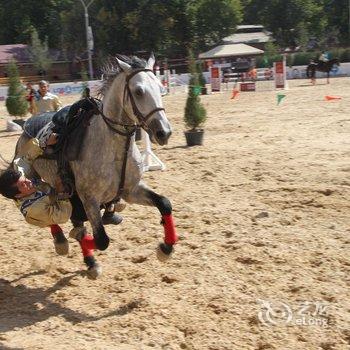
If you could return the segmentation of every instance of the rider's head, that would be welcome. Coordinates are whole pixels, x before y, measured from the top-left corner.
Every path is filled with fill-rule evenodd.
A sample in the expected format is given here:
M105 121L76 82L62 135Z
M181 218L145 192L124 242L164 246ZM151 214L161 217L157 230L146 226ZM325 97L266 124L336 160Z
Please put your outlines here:
M17 186L17 182L18 182L21 176L21 173L11 168L8 168L1 173L0 178L0 193L4 196L11 199L15 199L16 195L20 194L20 190Z

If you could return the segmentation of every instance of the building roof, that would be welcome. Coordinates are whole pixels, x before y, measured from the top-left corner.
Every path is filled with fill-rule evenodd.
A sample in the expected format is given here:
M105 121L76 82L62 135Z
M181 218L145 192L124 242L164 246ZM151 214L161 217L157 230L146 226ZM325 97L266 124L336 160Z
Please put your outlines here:
M240 33L236 33L231 35L224 38L222 39L223 43L243 43L250 44L261 43L265 43L272 40L270 35L268 32L264 32L260 32Z
M22 44L14 44L10 45L0 45L0 63L7 63L9 60L14 59L18 62L29 62L30 60L28 49L28 45Z
M236 27L236 31L239 32L246 32L259 31L263 31L264 29L263 25L239 25Z
M218 58L222 57L241 56L248 56L259 55L264 53L264 51L245 44L227 44L223 45L220 45L204 53L199 54L199 58L201 59Z
M19 63L26 63L33 62L29 50L31 46L24 44L12 44L10 45L0 45L0 64L5 64L12 59L14 59ZM71 52L65 53L57 49L49 49L49 56L51 60L56 61L61 61L77 59L83 60L87 58L87 53L82 53L79 57Z

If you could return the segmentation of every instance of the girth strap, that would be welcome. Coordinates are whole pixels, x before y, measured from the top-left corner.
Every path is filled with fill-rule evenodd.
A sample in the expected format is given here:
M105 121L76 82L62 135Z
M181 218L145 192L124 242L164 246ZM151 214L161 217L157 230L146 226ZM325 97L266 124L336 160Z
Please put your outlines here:
M126 173L127 160L128 152L130 146L131 140L133 134L129 134L127 137L126 144L125 142L124 155L123 162L121 171L121 175L119 184L116 198L112 201L118 202L121 198L124 191L124 189Z

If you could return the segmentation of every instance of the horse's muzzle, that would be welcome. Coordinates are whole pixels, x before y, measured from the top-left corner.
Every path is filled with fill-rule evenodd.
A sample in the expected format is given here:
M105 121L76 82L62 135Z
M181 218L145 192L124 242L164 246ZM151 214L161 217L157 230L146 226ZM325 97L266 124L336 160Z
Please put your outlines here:
M168 143L168 139L169 139L172 133L171 130L167 131L159 130L161 131L157 131L154 136L156 141L159 145L166 145Z
M147 131L148 131L151 141L160 145L166 145L172 133L171 126L167 123L161 122L155 119L156 120L152 120Z

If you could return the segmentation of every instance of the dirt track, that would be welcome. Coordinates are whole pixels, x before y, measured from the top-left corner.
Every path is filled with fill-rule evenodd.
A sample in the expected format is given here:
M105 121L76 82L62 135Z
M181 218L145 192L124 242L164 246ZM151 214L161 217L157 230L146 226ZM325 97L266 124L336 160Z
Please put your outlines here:
M11 201L0 198L0 231L2 238L0 246L0 349L115 350L133 349L260 350L266 349L291 350L350 350L349 232L350 162L350 99L349 78L332 79L329 86L322 79L314 88L306 81L293 81L285 99L277 107L275 91L242 93L234 100L230 100L230 91L201 98L208 111L204 147L185 148L182 118L186 95L165 96L164 101L168 116L174 128L174 134L168 146L155 148L155 152L167 166L167 171L146 173L144 178L157 191L169 197L173 203L175 219L181 238L173 258L165 265L157 261L154 251L163 234L156 209L129 205L123 213L124 221L119 227L107 228L111 238L109 250L96 254L104 269L102 278L93 282L81 273L84 268L78 245L71 240L69 257L56 257L48 231L27 225ZM18 136L5 131L5 119L0 119L0 154L10 159ZM271 302L276 315L263 313L258 299ZM324 101L324 95L339 95L341 100L330 102ZM2 102L0 110L4 118L6 113ZM285 311L290 309L286 316L276 311Z

